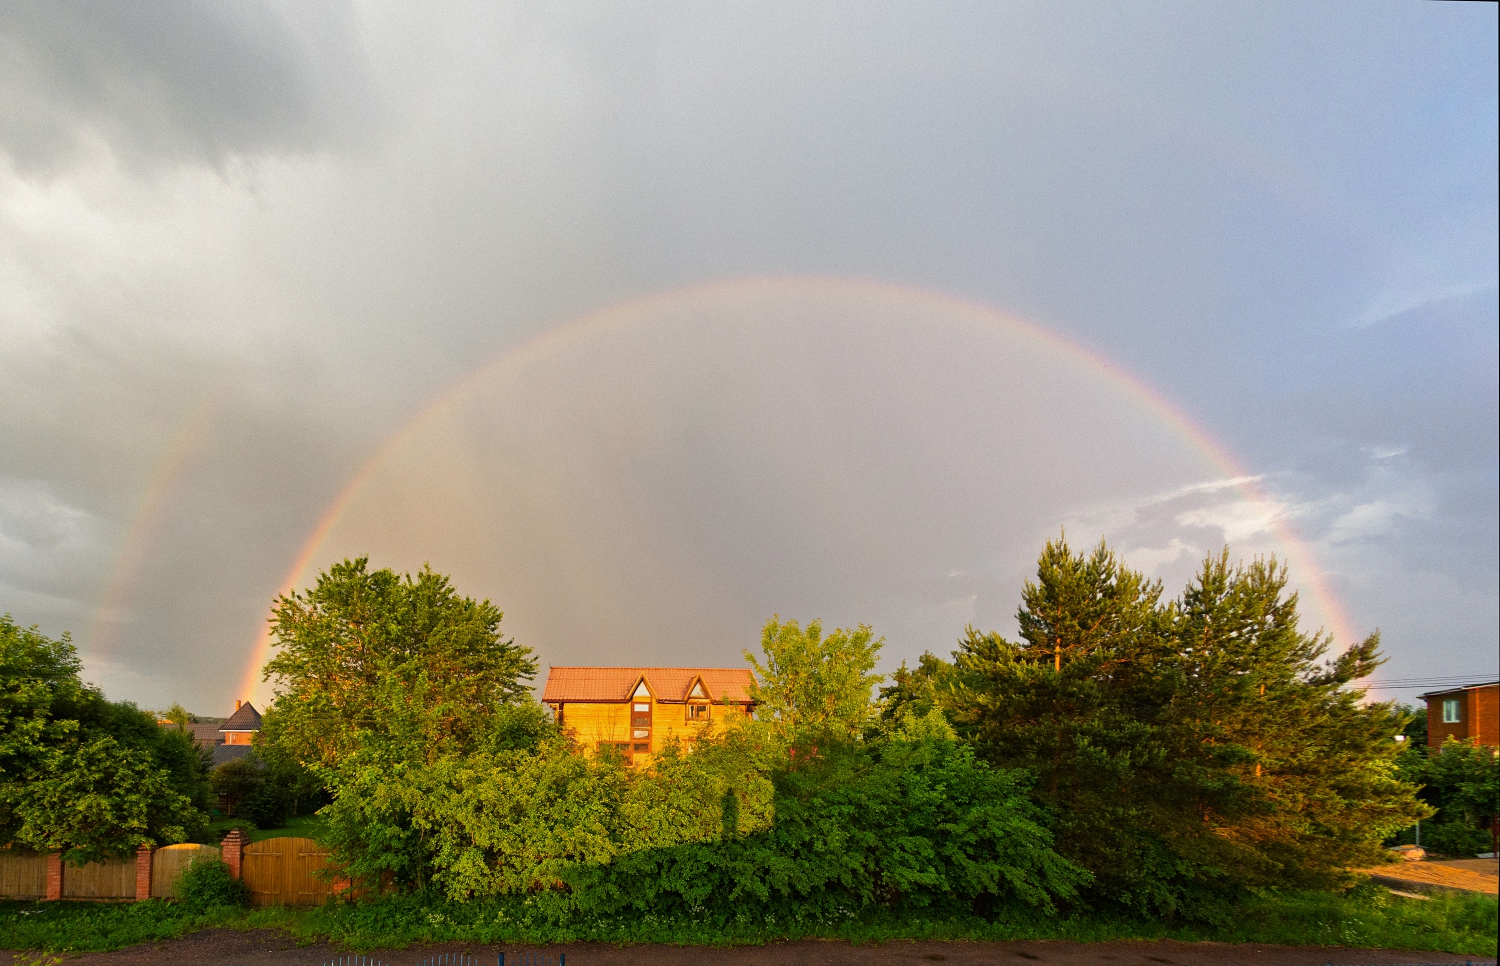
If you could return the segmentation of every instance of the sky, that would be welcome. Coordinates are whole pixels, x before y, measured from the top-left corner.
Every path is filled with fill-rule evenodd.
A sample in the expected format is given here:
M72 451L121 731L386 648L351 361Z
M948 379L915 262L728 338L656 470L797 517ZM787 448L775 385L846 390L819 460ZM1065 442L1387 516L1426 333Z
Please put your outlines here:
M1307 631L1330 631L1335 650L1379 629L1388 659L1377 695L1414 700L1421 680L1500 677L1500 418L1497 414L1497 17L1494 5L1381 3L421 3L142 0L126 5L14 0L0 7L0 612L76 642L88 676L116 699L225 715L236 698L270 698L258 675L271 601L348 554L409 572L427 563L506 612L503 627L547 664L738 664L768 617L870 625L886 639L881 668L952 647L966 625L1013 634L1021 587L1046 539L1109 544L1176 595L1208 554L1288 563Z

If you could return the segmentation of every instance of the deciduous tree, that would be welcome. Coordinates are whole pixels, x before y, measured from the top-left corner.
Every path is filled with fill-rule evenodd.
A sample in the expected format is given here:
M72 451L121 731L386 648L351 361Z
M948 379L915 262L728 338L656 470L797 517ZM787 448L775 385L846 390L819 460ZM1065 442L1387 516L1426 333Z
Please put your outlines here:
M415 761L480 744L498 707L524 701L538 666L531 650L501 636L502 613L487 600L478 602L457 593L447 578L425 567L414 577L386 569L370 571L366 556L333 565L310 589L278 597L270 620L279 650L264 668L265 678L276 685L276 698L266 720L268 734L300 763L333 768L369 742L400 745L399 756Z
M34 628L20 628L6 615L0 618L0 843L61 852L71 861L87 861L126 854L140 845L178 843L207 825L198 805L206 790L201 760L190 738L175 729L158 728L154 716L126 703L109 703L98 689L82 683L76 651L67 636L53 641Z
M852 630L836 629L825 637L820 620L811 621L804 630L796 621L782 622L775 616L763 628L761 647L764 663L748 650L743 653L757 675L752 688L757 718L775 728L789 742L847 741L859 735L872 716L872 689L884 679L872 671L884 639L874 639L871 627L862 624Z

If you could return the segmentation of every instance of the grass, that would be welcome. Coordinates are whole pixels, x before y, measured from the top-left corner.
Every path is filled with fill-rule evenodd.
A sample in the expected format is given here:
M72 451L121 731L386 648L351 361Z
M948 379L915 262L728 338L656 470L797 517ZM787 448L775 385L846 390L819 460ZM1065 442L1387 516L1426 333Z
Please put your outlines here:
M1387 948L1491 956L1496 954L1497 902L1492 896L1449 894L1409 900L1368 885L1344 894L1277 892L1249 898L1234 910L1228 925L1166 924L1088 913L1057 918L1021 908L992 919L899 919L889 915L831 921L735 922L726 924L660 919L650 915L557 922L542 913L540 904L523 897L485 902L444 903L413 896L393 896L370 902L308 909L222 909L196 914L177 904L155 901L124 905L85 903L0 903L0 948L66 952L105 951L174 937L208 927L283 929L305 942L327 939L357 951L442 941L475 943L600 941L621 944L656 943L725 946L811 938L838 939L861 943L900 940L1177 940Z
M327 827L326 822L318 815L305 815L290 818L283 827L275 829L258 829L250 832L250 842L256 842L270 838L284 836L294 836L318 839Z
M284 836L296 836L317 839L327 827L325 821L317 815L304 815L289 818L284 826L272 829L260 829L247 819L237 818L219 818L210 824L206 843L217 845L232 829L241 829L247 833L251 842L257 842L265 839Z
M223 926L235 928L282 927L290 925L289 915L281 910L249 911L225 907L198 914L177 903L151 900L137 903L55 902L0 902L0 949L54 952L80 952L107 951L145 943L175 938L202 929Z

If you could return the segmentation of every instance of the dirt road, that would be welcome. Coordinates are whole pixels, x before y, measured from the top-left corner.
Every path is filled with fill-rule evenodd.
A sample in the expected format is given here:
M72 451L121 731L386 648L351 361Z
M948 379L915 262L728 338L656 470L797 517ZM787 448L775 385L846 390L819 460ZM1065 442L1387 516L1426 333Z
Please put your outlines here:
M1161 941L1093 943L1053 942L982 943L978 942L909 942L856 946L835 942L804 942L729 948L654 946L617 947L585 943L537 950L451 945L419 947L369 954L388 966L414 966L439 953L478 954L482 966L495 966L499 952L507 953L507 966L518 966L521 952L540 953L536 961L555 966L559 952L565 954L567 966L867 966L925 966L936 963L957 966L1047 964L1054 966L1199 966L1204 963L1231 966L1324 966L1328 964L1495 964L1495 959L1428 953L1322 947L1202 944ZM67 960L69 966L172 966L201 963L216 966L319 966L350 954L325 945L298 948L286 934L273 931L208 930L171 942L137 947L106 954L89 954Z

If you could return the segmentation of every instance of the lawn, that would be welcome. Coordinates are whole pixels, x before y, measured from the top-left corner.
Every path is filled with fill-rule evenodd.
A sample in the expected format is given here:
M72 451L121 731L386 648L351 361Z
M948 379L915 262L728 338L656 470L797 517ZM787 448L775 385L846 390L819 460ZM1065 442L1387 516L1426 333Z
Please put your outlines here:
M290 818L283 827L268 829L259 829L249 820L237 818L220 818L211 823L209 833L204 839L205 844L218 845L231 830L238 828L247 832L252 843L266 839L283 836L294 836L318 839L326 827L324 820L316 815L304 815Z
M306 909L224 909L194 914L181 905L157 901L132 904L0 902L0 948L62 952L101 951L170 938L213 926L284 929L304 943L327 939L355 951L396 948L431 942L528 943L599 941L617 944L656 943L726 946L814 938L865 942L904 939L1026 940L1059 939L1095 942L1125 939L1165 939L1422 950L1486 956L1496 954L1497 901L1491 896L1448 894L1413 900L1368 885L1344 894L1277 892L1246 899L1221 925L1152 923L1123 917L1083 912L1052 917L1026 909L1009 910L992 919L899 919L888 916L822 921L708 923L659 919L649 914L613 919L553 920L533 898L451 903L410 896L394 896L371 902Z

